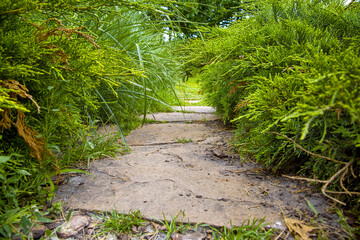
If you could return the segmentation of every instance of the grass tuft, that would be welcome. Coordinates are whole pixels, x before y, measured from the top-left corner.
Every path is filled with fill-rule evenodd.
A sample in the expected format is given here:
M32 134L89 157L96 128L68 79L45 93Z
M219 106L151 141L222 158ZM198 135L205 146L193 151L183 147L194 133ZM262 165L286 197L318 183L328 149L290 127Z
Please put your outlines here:
M230 229L224 226L220 230L213 228L212 227L213 233L213 238L215 239L230 240L240 239L247 240L262 240L271 239L273 235L273 229L267 230L263 227L267 224L264 224L265 218L259 219L254 218L251 222L250 219L249 219L245 221L244 222L241 226L232 226Z
M127 214L123 213L119 213L118 211L114 210L109 213L105 213L103 216L104 221L100 226L101 230L103 234L111 233L118 234L126 233L127 234L131 234L131 228L134 226L139 226L143 225L146 221L144 220L142 215L140 211L139 210L131 212Z
M189 139L185 138L180 138L176 137L175 140L177 143L184 143L182 144L187 143L193 142L192 141L192 140L190 137Z

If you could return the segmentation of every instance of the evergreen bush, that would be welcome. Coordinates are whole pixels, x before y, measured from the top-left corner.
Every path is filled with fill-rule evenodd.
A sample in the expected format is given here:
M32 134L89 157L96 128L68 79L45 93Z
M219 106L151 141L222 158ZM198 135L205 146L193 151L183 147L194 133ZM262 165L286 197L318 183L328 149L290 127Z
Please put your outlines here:
M359 141L360 137L359 120L360 107L359 102L360 58L359 49L360 17L359 4L354 2L347 8L342 1L328 0L310 1L306 0L286 1L269 0L259 2L248 17L234 23L228 28L207 29L203 33L205 40L195 39L181 46L184 50L183 61L185 70L191 70L199 75L208 102L217 108L218 112L223 113L224 121L231 121L237 125L237 144L240 152L251 154L260 162L276 173L295 173L306 176L308 180L323 183L322 192L339 204L345 205L359 216L359 166L360 160Z
M20 222L31 217L29 204L49 204L55 189L49 177L60 173L82 161L89 161L121 151L122 146L116 145L114 139L101 137L96 132L97 124L117 123L121 134L118 136L124 138L122 130L129 130L140 123L138 116L160 107L172 96L169 89L174 89L175 80L172 76L177 67L177 63L173 61L161 31L176 23L151 21L147 14L166 16L174 5L169 1L149 1L145 2L128 0L109 1L37 0L5 0L0 3L0 183L2 190L0 204L0 236L9 238L15 230L20 233L21 229L13 227Z

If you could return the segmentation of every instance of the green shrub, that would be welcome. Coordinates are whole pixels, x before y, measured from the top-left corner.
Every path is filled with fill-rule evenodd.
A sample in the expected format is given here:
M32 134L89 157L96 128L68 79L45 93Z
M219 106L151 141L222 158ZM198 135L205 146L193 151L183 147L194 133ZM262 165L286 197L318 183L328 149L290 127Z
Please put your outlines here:
M251 155L277 173L299 173L315 179L331 180L323 191L334 200L339 199L355 212L359 211L358 194L346 194L347 191L359 192L359 141L360 137L359 124L359 90L360 68L359 36L360 30L358 4L354 3L347 9L341 1L309 1L305 0L291 1L270 1L263 1L249 17L235 23L227 29L214 29L204 32L205 40L196 39L182 46L186 55L183 55L184 67L199 75L208 102L223 114L225 122L231 120L237 125L237 143L239 151Z
M118 125L119 137L124 138L124 133L140 123L138 115L160 108L166 100L174 98L169 90L174 88L176 79L172 77L177 67L168 50L169 44L165 44L161 31L172 24L166 22L150 21L147 14L162 17L171 12L162 7L166 6L173 7L171 2L154 0L146 3L130 1L76 1L68 0L58 1L52 0L46 1L24 0L12 1L4 0L0 4L0 152L4 157L13 156L4 163L0 163L0 186L6 188L0 202L0 213L9 216L14 215L18 216L0 228L9 228L9 224L20 220L26 213L18 210L34 203L46 204L41 199L50 200L55 189L49 182L48 177L62 172L66 168L121 151L122 147L115 143L117 139L101 136L95 131L100 124L114 123ZM35 198L41 191L41 198ZM8 194L13 189L15 194Z

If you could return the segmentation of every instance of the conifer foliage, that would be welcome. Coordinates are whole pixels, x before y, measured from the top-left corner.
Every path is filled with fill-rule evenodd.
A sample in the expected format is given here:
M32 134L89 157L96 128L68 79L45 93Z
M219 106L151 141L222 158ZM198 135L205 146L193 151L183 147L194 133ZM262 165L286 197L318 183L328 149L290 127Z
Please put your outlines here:
M204 32L205 40L196 39L183 46L184 69L198 74L209 104L217 108L218 112L222 113L225 121L231 121L237 125L237 144L239 151L253 156L274 172L282 174L301 174L304 180L320 184L321 190L328 198L341 205L345 205L355 212L359 212L360 187L359 183L360 145L360 87L360 6L355 0L347 7L342 0L302 0L286 1L270 0L256 2L250 15L226 28L217 28Z
M173 5L169 1L95 0L55 0L5 0L0 2L0 191L0 237L10 237L15 229L14 224L23 224L17 230L26 234L32 217L37 204L46 204L50 202L55 189L52 178L83 160L90 160L113 154L122 147L115 144L115 139L100 137L96 131L97 123L116 123L121 133L118 137L123 137L122 130L133 127L136 122L136 116L158 107L169 97L174 84L173 72L178 66L171 58L163 39L162 29L173 24L162 22L160 28L158 23L150 20L147 14L166 16Z

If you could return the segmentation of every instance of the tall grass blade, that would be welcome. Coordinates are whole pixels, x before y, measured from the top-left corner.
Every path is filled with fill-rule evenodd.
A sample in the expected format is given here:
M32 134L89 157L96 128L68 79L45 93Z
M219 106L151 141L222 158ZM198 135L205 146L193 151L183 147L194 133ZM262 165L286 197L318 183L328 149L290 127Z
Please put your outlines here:
M97 89L95 89L95 91L101 99L102 101L106 107L110 114L109 118L112 118L115 123L117 126L118 130L120 134L124 145L127 150L128 148L127 144L125 138L125 137L122 130L120 125L112 110L106 101Z
M148 107L147 102L147 94L146 87L147 89L145 77L142 77L143 86L144 92L144 109L143 116L142 125L145 124L146 119L147 107ZM137 50L138 56L140 62L140 66L144 71L144 63L142 57L142 56L139 45L136 43Z

